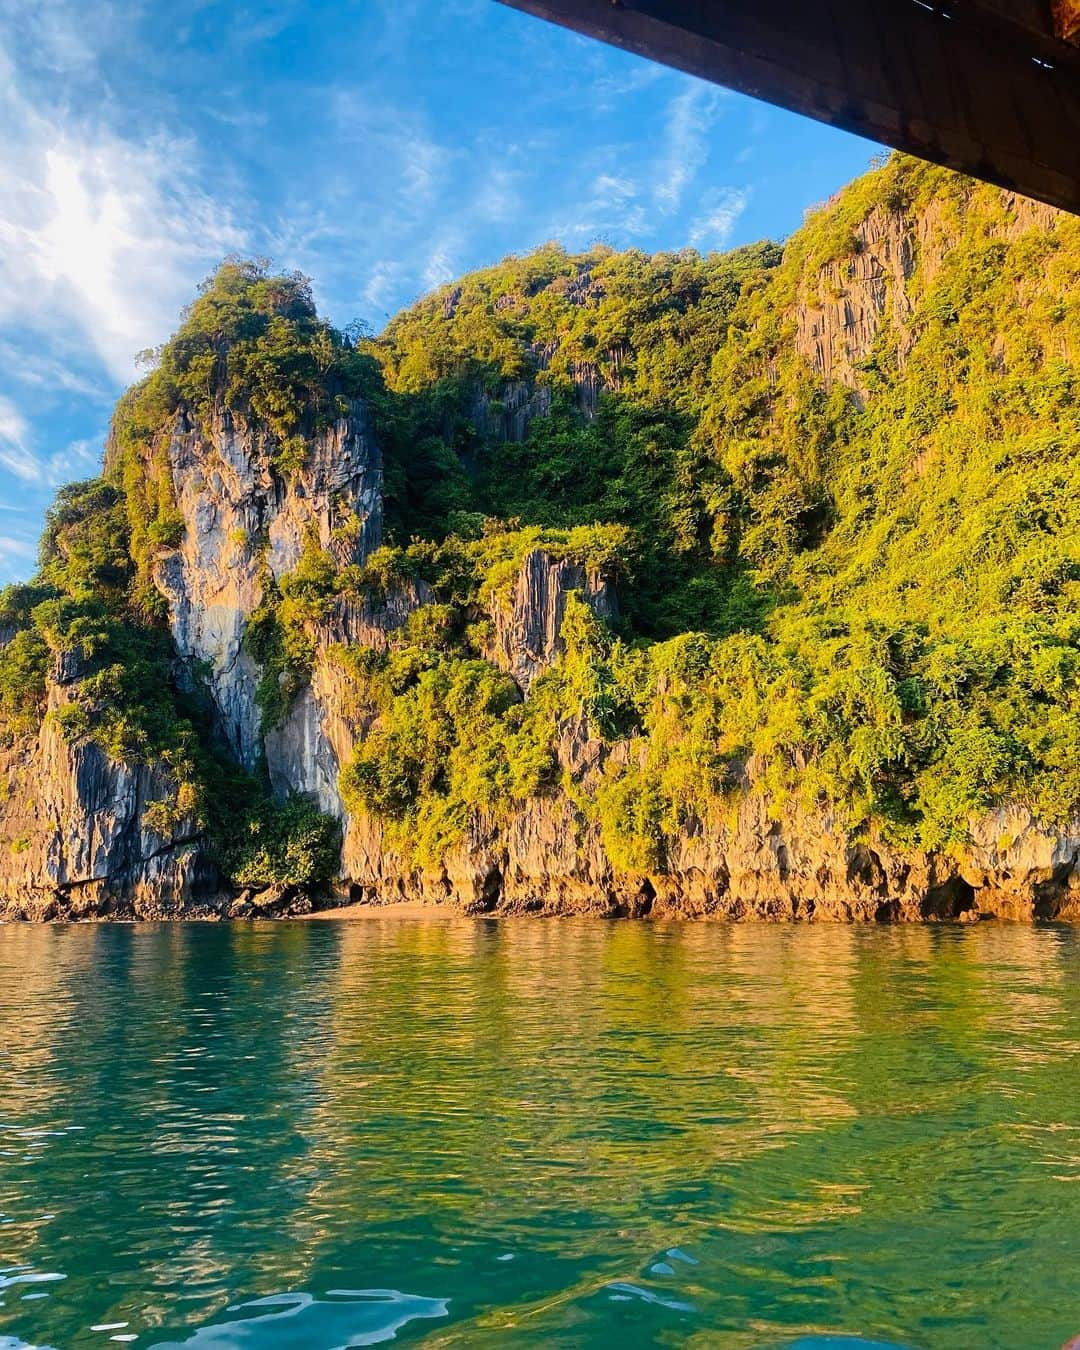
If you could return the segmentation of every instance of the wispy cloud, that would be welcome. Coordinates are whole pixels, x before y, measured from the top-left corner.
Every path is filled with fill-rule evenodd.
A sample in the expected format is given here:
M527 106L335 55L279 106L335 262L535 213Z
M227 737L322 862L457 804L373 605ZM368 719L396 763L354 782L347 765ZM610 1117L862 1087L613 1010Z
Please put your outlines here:
M621 243L639 237L651 228L655 212L645 174L638 174L618 167L622 160L621 147L606 145L597 148L583 165L582 190L561 203L542 228L542 237L558 239L569 247L579 247L600 238Z
M0 367L5 379L13 384L52 394L70 395L97 403L109 402L114 394L111 384L80 369L82 353L78 350L64 350L62 355L36 349L30 344L0 337Z
M166 334L195 277L229 251L242 249L248 239L225 208L208 195L195 179L198 158L191 143L162 134L132 140L23 96L11 58L0 50L0 173L6 188L0 200L0 323L15 324L41 332L78 330L117 382L131 378L135 353Z
M628 177L604 173L595 180L593 199L598 206L620 209L637 196L639 189L638 182Z
M101 462L104 431L98 436L78 439L51 453L39 453L33 447L31 426L15 404L7 397L0 395L0 464L22 482L40 487L54 488L68 481L97 473ZM0 503L6 509L19 509L12 504Z
M663 146L658 164L654 198L660 209L666 213L675 212L681 205L685 194L708 158L709 137L724 102L730 95L713 85L694 80L674 96L668 103Z
M650 61L633 64L621 69L600 74L590 81L588 89L590 104L593 109L607 110L616 107L625 100L649 88L664 78L666 71L660 64Z
M329 106L331 124L338 146L362 156L366 175L379 183L379 198L384 205L392 203L395 214L413 219L423 219L446 186L460 152L441 142L428 126L422 113L389 100L379 87L353 82L319 93ZM356 180L351 173L347 182L355 193Z
M43 465L46 481L50 487L56 487L73 480L96 476L101 470L105 433L104 428L99 435L70 441L65 447L46 458Z
M27 572L37 556L37 546L31 540L0 533L0 569Z
M632 245L677 247L687 242L717 248L730 238L746 200L739 188L716 188L712 161L717 124L731 95L709 84L663 71L646 79L633 67L612 81L626 99L647 90L653 99L661 92L651 87L663 80L662 88L676 88L662 103L655 146L630 143L593 144L581 166L593 169L584 190L566 198L553 215L548 233L575 247L599 238L621 247Z
M0 395L0 463L12 473L24 481L35 481L39 478L41 466L28 447L29 424L11 400Z
M462 242L460 234L454 229L444 233L434 241L422 273L422 281L425 289L434 289L452 280L459 273L458 252Z
M23 51L32 52L34 65L52 74L68 76L91 68L96 65L101 50L103 34L109 29L123 31L129 16L121 14L118 5L105 0L84 7L75 22L69 0L35 0L35 4L27 4L22 0L0 0L0 21L13 46Z
M373 264L361 289L361 299L380 316L387 315L390 307L399 292L405 269L399 261L381 259Z
M748 205L750 194L748 189L725 188L711 190L701 201L702 210L691 222L689 233L690 243L699 248L710 249L722 249L729 243L739 219Z

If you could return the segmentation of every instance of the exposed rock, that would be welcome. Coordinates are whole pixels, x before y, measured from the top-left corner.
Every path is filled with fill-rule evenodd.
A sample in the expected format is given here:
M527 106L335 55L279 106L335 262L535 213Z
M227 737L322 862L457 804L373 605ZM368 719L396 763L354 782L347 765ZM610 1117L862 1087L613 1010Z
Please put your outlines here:
M150 804L175 800L176 783L162 767L113 760L94 742L67 743L53 718L46 718L38 734L21 740L0 755L0 771L9 794L0 805L0 916L29 918L135 916L166 917L215 910L220 887L216 871L206 860L197 823L181 817L163 834L148 826L143 815ZM50 709L62 707L67 697L54 686Z
M353 704L351 676L332 654L339 646L362 646L378 650L387 650L411 613L431 601L430 587L419 579L399 585L381 599L369 596L361 600L342 597L316 635L317 651L310 684L294 701L282 725L264 734L265 759L273 788L278 795L296 791L313 797L321 810L344 822L345 813L338 789L338 777L362 729L352 719L348 711Z
M364 813L345 820L342 881L353 899L379 904L401 899L452 905L470 913L693 917L733 920L903 921L1041 918L1080 921L1080 821L1054 834L1039 828L1023 807L1004 808L972 822L972 845L954 858L895 850L875 839L853 840L839 822L824 811L808 812L790 803L777 820L751 785L728 817L687 821L660 873L636 874L612 868L597 825L564 793L538 798L501 819L474 820L467 838L437 869L416 869L388 845L382 824ZM150 802L169 801L175 786L159 769L114 763L92 742L67 745L50 719L37 735L5 753L2 766L7 782L40 784L36 792L14 792L0 808L0 846L8 856L0 878L0 916L12 919L205 916L272 917L307 911L310 899L289 889L221 897L194 822L182 819L164 836L146 827L142 818ZM345 711L352 705L348 671L327 652L319 662L308 707L320 709L322 741L338 764L347 760L361 731ZM590 738L582 720L567 722L557 748L562 768L588 796L609 758L625 751ZM335 786L326 807L342 815Z
M904 853L877 842L855 842L826 814L787 809L778 822L770 819L764 798L752 791L741 800L733 821L690 821L672 849L665 872L647 875L615 871L606 856L598 828L564 795L533 801L503 822L477 822L465 843L436 871L411 870L386 845L379 823L371 818L350 820L344 862L354 899L376 904L401 899L456 906L467 912L569 914L788 921L970 921L982 918L1080 920L1080 821L1064 836L1051 836L1030 824L1016 840L1009 855L972 874L970 860L954 862L940 855Z
M176 420L167 450L177 507L187 526L178 549L161 559L155 578L168 603L171 629L180 658L206 672L226 742L240 762L253 769L271 749L264 744L255 694L260 672L243 645L247 621L262 600L267 573L276 579L294 569L310 537L342 564L360 560L379 543L381 535L381 459L362 404L353 403L347 416L308 437L304 465L284 478L274 468L275 445L265 429L219 407L205 422L182 412ZM288 780L288 765L277 762L278 778Z
M796 348L826 383L841 382L861 396L865 392L859 364L868 357L887 318L898 335L898 358L902 365L910 348L909 322L914 307L910 287L917 268L920 287L932 282L954 242L954 227L948 214L932 205L909 217L901 211L875 207L854 230L853 251L807 278L795 309ZM1061 214L1053 208L1007 192L1000 197L1005 216L997 231L1003 239L1011 239L1031 229L1052 231Z
M556 343L538 344L528 347L527 354L534 373L529 377L504 382L494 394L479 384L474 390L469 415L478 433L487 438L511 442L524 441L532 421L549 415L553 395L552 384L539 377L548 371L557 350ZM601 393L617 391L619 380L619 370L629 353L620 346L607 352L603 368L592 361L575 361L570 366L569 377L577 410L589 421L598 413Z
M837 380L860 392L862 387L857 364L868 356L889 308L896 329L904 333L912 307L906 287L913 273L918 242L906 219L900 213L875 209L855 231L856 250L850 255L826 265L811 281L796 311L796 348L827 383Z
M359 645L383 651L391 644L395 633L404 626L410 614L433 601L432 589L420 577L398 584L383 597L368 595L360 599L344 596L338 599L322 630L321 639L324 645L338 644Z
M264 739L267 767L272 787L276 795L285 796L290 792L299 792L313 797L322 811L341 819L343 811L337 785L340 765L325 734L326 707L313 686L308 686L294 700L282 725L266 733Z
M475 391L470 409L470 418L477 431L482 437L511 442L523 441L533 420L547 415L551 407L552 391L549 385L523 380L505 382L495 396L479 386Z
M442 315L444 319L449 320L453 318L458 307L462 293L462 286L455 286L449 290L442 300Z
M637 874L612 868L597 824L562 791L533 800L501 820L481 819L473 822L466 840L436 869L415 869L388 845L381 824L365 813L347 820L342 867L354 900L377 904L399 899L453 905L466 912L793 921L970 921L982 918L1080 920L1080 819L1059 833L1041 829L1024 808L1003 809L971 822L973 846L956 857L895 849L879 839L854 839L834 814L789 803L777 819L753 781L761 766L751 766L734 810L707 820L691 817L670 848L663 873ZM560 768L586 800L595 791L606 762L626 755L626 747L592 739L582 718L566 722L557 747Z
M577 591L601 618L612 621L618 613L614 590L603 579L570 560L556 560L541 550L534 550L527 555L511 592L505 597L496 597L492 607L493 640L487 657L512 676L525 693L538 673L550 665L563 649L560 634L569 594Z

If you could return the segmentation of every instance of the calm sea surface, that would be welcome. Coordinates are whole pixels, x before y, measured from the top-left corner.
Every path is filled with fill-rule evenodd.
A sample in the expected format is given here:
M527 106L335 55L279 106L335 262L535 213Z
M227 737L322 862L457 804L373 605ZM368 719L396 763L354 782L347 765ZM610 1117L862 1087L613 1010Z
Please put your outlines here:
M1080 931L1015 926L903 929L429 919L221 926L0 927L0 1348L111 1346L326 1350L388 1342L434 1346L850 1346L849 1337L908 1347L1048 1347L1080 1332Z

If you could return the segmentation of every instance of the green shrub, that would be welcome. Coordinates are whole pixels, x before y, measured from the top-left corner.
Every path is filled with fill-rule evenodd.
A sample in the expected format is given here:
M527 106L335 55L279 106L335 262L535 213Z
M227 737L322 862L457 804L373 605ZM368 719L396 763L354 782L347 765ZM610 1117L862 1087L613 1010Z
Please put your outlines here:
M830 805L852 830L879 830L902 844L947 847L964 840L970 814L1012 800L1057 823L1080 811L1080 224L1063 216L1046 226L999 192L898 155L815 212L789 242L708 255L545 247L461 279L400 314L378 339L353 340L317 319L306 279L231 259L210 279L148 376L122 400L114 419L106 480L64 488L48 517L35 584L0 593L0 718L9 737L37 725L53 658L76 670L64 734L93 737L115 756L168 760L212 830L234 793L233 818L252 821L244 858L223 849L237 875L292 875L330 829L289 806L289 829L254 784L224 790L206 719L174 685L154 554L181 542L169 451L175 429L222 415L256 421L285 477L298 472L312 438L364 397L385 456L387 545L343 569L312 538L292 574L265 585L246 640L262 671L259 698L266 727L278 725L311 674L317 630L343 595L375 604L413 583L429 598L379 652L337 651L363 734L340 783L349 808L377 813L395 845L428 862L465 839L472 824L553 787L559 738L571 733L619 747L596 798L566 783L622 869L660 870L675 832L731 800L748 760L775 813L789 797ZM566 606L563 655L522 700L512 681L481 658L528 555L570 560L618 589L621 615L612 632L577 595ZM902 300L889 270L879 333L828 387L794 341L801 316L859 285L868 219L896 229L934 202L919 224ZM509 411L526 405L537 414L508 442ZM335 542L357 540L364 526L351 517Z
M51 662L51 655L47 644L36 629L25 629L16 633L10 641L0 649L0 711L21 725L31 725L38 714L46 697L46 681Z
M260 888L278 886L315 890L325 885L336 875L339 865L341 842L340 826L332 818L321 813L310 799L295 793L283 802L261 802L242 819L234 822L220 855L226 871L234 885Z

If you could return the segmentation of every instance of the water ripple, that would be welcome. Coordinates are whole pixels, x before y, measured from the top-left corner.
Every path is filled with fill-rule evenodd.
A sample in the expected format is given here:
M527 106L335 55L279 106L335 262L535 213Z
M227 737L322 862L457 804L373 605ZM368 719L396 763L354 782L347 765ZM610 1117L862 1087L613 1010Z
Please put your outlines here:
M395 1290L329 1290L323 1300L301 1291L272 1295L228 1307L229 1319L202 1328L183 1341L156 1341L151 1350L183 1350L184 1346L204 1350L230 1350L250 1344L268 1348L304 1346L306 1350L342 1350L393 1340L399 1330L414 1320L445 1318L448 1314L447 1301L405 1294ZM240 1316L255 1310L255 1315Z
M0 1350L101 1346L120 1336L144 1346L339 1348L384 1340L498 1347L699 1344L734 1350L876 1344L932 1350L1054 1350L1080 1329L1075 1273L1080 1204L1080 934L1057 928L801 929L442 920L308 925L5 928L0 956Z

